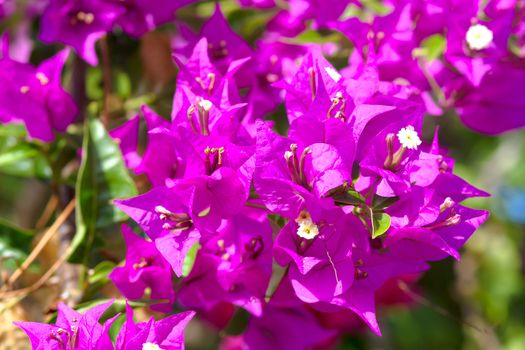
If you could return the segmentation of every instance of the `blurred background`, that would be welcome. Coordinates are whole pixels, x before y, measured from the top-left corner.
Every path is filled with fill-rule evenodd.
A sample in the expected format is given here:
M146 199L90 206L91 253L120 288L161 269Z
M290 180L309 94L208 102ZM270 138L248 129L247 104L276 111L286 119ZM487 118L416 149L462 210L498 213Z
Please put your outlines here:
M429 142L436 126L440 125L440 142L456 160L455 172L475 186L491 193L491 197L467 201L467 206L491 210L491 217L473 236L462 251L462 259L458 262L450 258L433 264L432 269L422 277L409 305L393 306L379 312L384 337L378 338L368 331L344 336L336 349L497 349L520 350L525 348L525 131L511 132L496 138L473 133L464 127L455 115L447 114L441 117L427 117L424 139ZM4 280L28 254L38 239L56 217L49 215L49 207L58 205L50 191L51 173L48 161L35 145L23 142L26 136L23 126L0 125L0 277ZM108 38L111 56L113 91L111 98L111 122L117 126L127 116L135 114L142 103L148 103L163 116L168 117L175 84L176 70L171 61L170 49L175 32L173 26L167 25L136 42L117 32ZM25 349L29 347L25 334L11 324L15 320L46 321L54 312L60 279L52 279L46 286L22 299L12 298L0 299L0 349ZM221 5L232 27L253 45L272 12L238 9L234 1L223 1ZM0 33L24 24L33 42L31 61L37 63L54 52L56 47L42 45L36 39L38 20L26 24L23 17L15 15L0 25ZM187 349L216 349L218 340L216 333L205 323L193 322L187 330ZM298 42L334 42L341 48L331 60L337 66L345 65L350 49L348 42L339 35L331 33L306 32L291 41ZM60 241L56 238L48 244L34 266L18 281L21 286L30 285L55 261L60 248ZM87 110L97 112L103 94L101 68L86 68ZM177 16L196 27L213 12L214 2L205 2L183 10ZM109 297L118 295L111 283L102 283L96 292ZM285 116L281 107L271 118L281 121ZM65 80L71 84L71 68L74 63L69 61ZM48 153L60 158L63 150ZM116 227L113 236L121 237Z

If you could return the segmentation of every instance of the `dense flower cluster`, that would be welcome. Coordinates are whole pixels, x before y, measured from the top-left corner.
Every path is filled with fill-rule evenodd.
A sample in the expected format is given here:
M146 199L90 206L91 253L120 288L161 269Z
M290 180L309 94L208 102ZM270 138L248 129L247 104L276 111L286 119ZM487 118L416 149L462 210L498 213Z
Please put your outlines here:
M126 304L126 319L116 339L116 348L112 343L108 331L119 315L115 316L104 321L102 326L99 322L104 313L112 304L114 300L92 307L82 314L61 303L58 307L58 316L55 324L43 324L31 322L17 322L16 324L27 333L34 349L82 349L105 350L109 349L124 350L143 350L168 349L184 349L184 328L194 315L194 312L185 312L170 316L159 321L155 321L152 317L149 321L136 324L133 319L133 309Z
M494 134L525 125L523 88L518 84L525 80L525 28L521 19L525 12L513 1L490 1L481 9L477 1L449 0L385 0L386 15L364 16L360 1L287 1L288 8L282 9L272 0L240 0L241 5L276 11L263 36L252 47L230 27L218 4L198 34L181 22L173 45L175 61L179 69L170 122L145 105L139 114L109 133L119 143L127 167L137 175L144 174L153 186L144 195L114 201L116 205L138 224L148 238L140 237L127 226L121 227L127 249L125 264L114 269L109 277L125 297L131 300L150 297L153 310L170 313L175 303L224 328L237 306L252 315L243 335L223 338L222 349L303 349L335 340L342 324L326 325L325 319L341 312L347 322L363 323L380 336L375 303L387 303L381 291L397 292L397 280L410 280L430 267L428 263L450 256L459 260L459 250L487 217L488 212L467 208L460 203L467 198L487 195L453 174L454 161L439 144L437 129L430 143L424 141L422 130L425 113L438 114L455 108L466 125L477 131ZM95 42L116 27L135 38L172 19L175 11L193 1L50 0L42 11L40 37L44 43L62 43L74 49L78 55L92 65L98 64ZM47 142L73 122L78 110L70 95L61 88L60 73L69 52L67 48L36 67L10 59L5 39L0 62L0 121L26 123L30 136ZM82 315L61 305L56 325L19 324L29 335L34 348L103 349L114 347L106 334L114 318L101 325L97 322L109 304L103 304ZM117 349L182 349L182 329L194 314L189 312L135 326L129 306L126 322L116 341ZM315 29L330 29L347 35L354 48L346 67L337 69L325 58L338 49L331 44L299 44L282 38L300 34L309 24ZM282 131L265 118L284 102L289 129ZM139 124L144 119L149 135L144 152L139 152ZM0 15L12 11L6 1ZM349 9L362 16L349 16Z

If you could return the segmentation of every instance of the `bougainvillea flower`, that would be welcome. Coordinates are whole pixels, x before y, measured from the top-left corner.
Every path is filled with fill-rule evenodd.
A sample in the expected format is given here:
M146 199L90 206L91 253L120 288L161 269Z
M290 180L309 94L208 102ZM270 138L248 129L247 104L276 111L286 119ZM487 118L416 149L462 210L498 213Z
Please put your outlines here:
M477 87L469 83L464 83L456 89L458 97L455 102L460 118L467 126L476 131L491 135L496 135L525 125L525 116L522 111L525 106L525 96L523 90L519 87L525 76L525 65L521 62L499 62L493 66L489 74L485 74ZM499 115L496 120L493 115Z
M297 298L288 280L284 278L272 296L270 302L266 304L261 317L253 317L248 321L248 325L244 333L235 338L225 338L226 341L221 344L221 349L232 350L237 350L236 346L241 346L241 348L258 349L290 349L299 350L313 348L318 344L320 348L324 348L319 344L336 336L336 331L323 328L316 316L303 304Z
M335 335L334 331L323 329L316 317L303 307L288 308L268 306L265 310L263 317L250 319L248 327L243 335L244 343L251 349L257 350L270 349L280 349L301 350L314 346ZM268 332L273 335L268 337Z
M47 142L54 140L54 131L63 132L73 121L77 113L77 107L71 96L61 87L61 72L69 53L67 49L61 51L54 56L43 62L36 68L29 64L16 62L7 56L8 49L6 40L4 40L3 56L0 60L0 76L3 83L0 89L0 118L5 121L22 122L26 125L30 137Z
M217 66L222 73L225 74L230 63L235 60L253 56L253 51L243 38L234 32L225 18L218 3L217 3L214 14L209 19L203 26L201 31L200 36L206 38L208 43L208 53L213 64ZM250 70L244 70L239 79L244 81L238 81L240 86L245 86L250 78Z
M152 318L147 322L143 322L136 324L133 319L133 309L128 305L126 305L126 319L116 339L116 350L145 350L168 349L184 349L184 329L195 314L192 310L169 316L161 320L156 321Z
M197 40L205 39L207 44L206 49L210 61L218 70L222 75L226 75L232 62L237 60L244 59L249 60L254 54L252 49L245 40L241 37L232 29L222 13L219 3L217 3L214 14L204 23L198 36L192 32L183 28L180 33L186 45L175 47L175 54L182 54L188 51L188 47L197 46ZM254 76L253 67L253 63L249 61L248 65L242 68L240 73L235 78L236 83L241 87L245 87L252 83Z
M391 252L365 251L357 249L353 251L353 256L355 267L355 273L353 285L347 292L336 297L331 301L331 305L336 305L350 309L354 312L377 334L381 334L379 326L377 322L375 311L375 293L385 282L394 277L409 273L415 273L427 270L428 265L420 261L412 261L396 255L395 248ZM322 305L318 306L322 309Z
M29 336L33 349L76 349L80 350L89 349L98 350L109 349L113 349L113 345L108 332L113 323L119 315L117 315L105 321L103 325L99 325L99 320L102 315L110 306L114 300L110 301L93 307L82 314L68 307L64 304L60 303L58 307L58 315L56 323L54 325L31 322L15 322L16 325L24 330Z
M283 228L276 239L275 246L275 254L277 262L284 266L289 265L288 276L298 298L306 303L313 303L321 301L330 302L334 297L343 293L351 287L354 277L354 264L351 256L353 247L360 236L365 237L364 228L356 218L350 215L345 215L342 209L333 205L331 200L326 199L322 201L310 200L295 220L291 220Z
M140 164L135 169L136 174L145 174L153 186L164 186L167 178L180 178L184 172L185 163L178 154L178 147L173 141L171 137L161 132L155 132L155 130L171 128L169 122L158 115L147 106L142 106L141 111L145 121L148 132L148 141Z
M460 205L455 205L450 208L444 210L434 222L421 227L405 227L397 229L392 229L389 233L384 242L386 246L391 246L403 240L399 245L408 250L402 255L406 257L412 256L419 260L431 261L432 260L440 260L449 255L459 260L460 256L458 251L479 226L485 221L488 216L487 211L476 210L464 207ZM411 248L418 252L414 254L408 253Z
M189 308L198 310L209 311L222 302L229 302L245 309L256 316L260 316L262 312L265 294L272 271L272 252L271 227L263 211L245 208L243 213L223 222L216 234L203 244L199 251L192 271L182 283L178 296L180 303Z
M157 187L146 193L140 196L125 200L114 201L116 205L138 223L145 232L155 243L157 248L172 267L175 273L179 276L182 274L182 267L185 256L189 250L199 239L200 235L199 231L195 229L190 210L187 205L193 198L195 190L190 188L186 191L174 191L168 188L162 187Z
M145 33L154 29L158 26L174 19L176 10L181 7L193 1L191 0L126 0L128 1L110 0L117 5L124 7L125 11L116 19L115 24L120 26L125 32L131 36L138 38Z
M41 30L38 38L45 43L61 43L73 47L77 54L87 62L92 65L98 65L98 60L95 48L96 41L112 30L113 25L118 16L124 12L124 8L120 6L101 0L79 0L75 1L63 0L51 0L48 6L43 13L41 21Z
M229 107L236 108L243 106L240 102L239 92L234 78L239 75L239 70L251 59L246 57L229 61L223 73L212 62L208 52L208 40L204 37L196 43L191 55L187 60L176 54L172 55L180 70L177 80L177 84L178 88L174 96L173 102L172 119L175 120L178 113L188 113L186 104L189 100L195 110L198 106L195 102L201 101L205 103L210 100L211 105L226 111Z
M296 119L307 112L315 98L320 84L323 83L327 93L331 98L335 98L336 93L342 93L346 90L342 86L342 76L322 55L319 48L312 48L309 53L304 56L300 66L290 81L280 81L273 86L282 87L286 92L285 102L287 110L289 122L291 123ZM345 104L343 113L352 107L353 103L349 98Z
M109 277L126 298L132 299L141 299L144 295L145 289L150 288L151 292L150 297L153 301L158 300L166 300L166 302L151 305L152 310L164 312L170 312L175 298L173 287L171 282L172 278L172 273L170 265L168 263L157 249L155 243L141 238L134 234L128 226L122 225L122 232L126 245L127 250L126 254L125 265L121 267L117 267L110 273Z
M15 1L13 0L5 0L0 3L0 19L2 19L5 17L9 16L14 12L15 8Z
M137 151L138 143L140 120L138 115L130 119L120 126L110 131L110 135L118 144L120 148L123 155L126 166L130 169L135 169L141 162L141 158Z
M261 198L271 211L282 213L289 210L291 204L290 199L305 191L315 193L319 198L332 189L341 185L351 178L347 165L335 147L328 144L318 143L309 145L301 143L301 139L295 140L287 139L275 133L264 122L258 122L258 132L256 158L256 169L254 183ZM286 186L289 188L290 193L281 192ZM285 197L279 198L276 192L280 192ZM298 215L297 207L291 215ZM279 182L280 191L277 188Z

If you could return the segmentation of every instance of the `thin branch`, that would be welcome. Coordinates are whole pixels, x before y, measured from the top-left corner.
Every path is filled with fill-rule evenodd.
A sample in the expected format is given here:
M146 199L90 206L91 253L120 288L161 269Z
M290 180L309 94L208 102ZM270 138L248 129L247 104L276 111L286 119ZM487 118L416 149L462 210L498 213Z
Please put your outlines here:
M66 252L66 253L61 255L58 260L54 263L38 281L32 285L28 287L16 290L4 292L5 293L0 293L0 299L6 298L17 297L22 297L22 298L35 291L42 287L52 276L59 268L69 257L73 250L74 249L70 246Z
M58 217L52 225L46 232L35 247L27 258L22 264L9 278L6 285L8 287L12 286L16 281L31 264L58 230L62 224L66 221L69 216L73 211L75 207L75 201L73 198L69 203L64 210Z
M408 284L403 281L398 281L398 285L400 289L404 292L416 302L420 304L428 307L432 309L441 315L459 323L461 323L481 333L487 334L488 332L487 330L479 327L469 322L460 319L451 314L449 311L442 307L433 303L433 302L422 296L412 291Z
M59 201L57 196L53 195L47 203L45 208L41 215L37 221L35 227L38 231L44 227L51 217L51 216L56 209L58 205Z

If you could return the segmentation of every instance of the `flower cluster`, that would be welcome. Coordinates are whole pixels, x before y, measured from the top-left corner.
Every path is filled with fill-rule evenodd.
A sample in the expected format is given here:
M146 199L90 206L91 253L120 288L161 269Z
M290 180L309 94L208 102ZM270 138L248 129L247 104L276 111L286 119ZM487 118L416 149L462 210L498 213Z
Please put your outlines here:
M487 216L487 212L467 208L459 204L466 198L487 195L453 174L453 161L438 144L437 130L432 144L423 144L420 136L425 108L416 100L410 99L404 89L384 83L377 85L377 72L373 69L357 78L341 73L327 61L317 47L305 48L300 65L287 71L284 65L259 65L256 71L244 55L255 55L228 26L218 7L188 57L175 56L180 68L170 124L145 106L142 113L149 130L149 141L142 159L134 164L134 172L146 174L155 187L139 197L116 201L116 205L140 225L152 242L143 241L141 263L136 255L127 262L128 278L123 278L122 267L115 271L114 281L126 297L135 298L144 282L136 277L138 268L146 279L146 273L165 269L153 257L162 256L171 266L178 279L176 301L221 325L229 318L228 313L216 321L216 310L232 304L247 310L253 317L243 338L227 339L233 345L243 341L251 348L262 348L288 346L277 334L287 332L275 318L295 317L293 327L313 329L305 347L333 337L334 333L323 329L313 315L349 310L357 315L376 333L381 334L375 315L376 294L388 281L427 270L429 262L450 256L459 259L459 249ZM260 76L274 88L282 88L290 127L285 137L272 130L272 125L245 111L258 112L251 104L260 101L265 104ZM268 294L272 268L272 257L284 268L284 274L273 293ZM190 272L184 272L185 260L191 249L199 249ZM262 327L276 335L276 339L260 342ZM166 286L157 278L157 285L151 285L153 295L160 295ZM276 64L284 61L282 55L268 58ZM136 139L136 127L131 132L122 139ZM273 43L264 43L257 49L263 52ZM282 50L295 58L297 49ZM248 92L241 97L238 86L246 87ZM126 154L136 154L136 149L122 150ZM205 32L213 22L215 32ZM134 290L126 290L131 283L136 286Z
M112 342L108 332L120 314L106 319L102 325L98 322L114 301L113 300L93 307L82 314L61 303L58 307L58 316L55 324L45 324L30 322L16 322L15 324L24 330L30 338L33 349L65 349L69 350L82 349L97 349L104 350L108 349L125 350L184 349L184 328L194 315L194 312L185 312L170 316L159 321L155 321L152 317L148 322L135 323L133 319L133 309L126 304L126 318L116 339L116 348Z
M145 237L123 224L122 232L127 249L125 262L108 275L120 292L130 300L150 298L153 311L170 313L176 304L223 329L239 307L251 315L243 335L224 337L223 349L300 349L331 344L345 327L326 319L343 314L344 323L364 324L380 336L376 305L391 302L384 292L397 293L399 281L411 281L430 267L429 262L460 256L459 250L489 214L461 205L465 199L487 195L453 173L454 161L439 144L437 128L427 141L422 131L425 113L440 114L455 107L465 124L477 131L494 134L525 125L522 109L524 90L518 84L525 80L525 29L520 20L525 12L512 1L489 1L485 7L464 0L388 0L383 3L388 14L372 16L359 1L288 1L285 9L272 0L240 0L242 7L272 8L274 14L261 38L252 47L230 27L219 5L197 34L182 22L177 22L178 32L173 41L173 59L179 68L170 121L144 105L138 115L108 133L119 143L127 168L149 180L151 188L141 195L113 202L143 230ZM42 10L39 39L46 43L61 43L70 47L89 64L99 64L94 43L116 27L135 38L173 19L176 10L195 1L50 0ZM68 55L68 47L37 66L11 59L5 38L0 63L0 122L24 122L31 137L50 142L73 122L78 110L71 96L61 87L61 72ZM34 348L100 349L113 348L108 332L115 317L101 325L97 322L110 304L104 304L82 314L60 305L56 325L17 323L28 333ZM131 309L127 307L127 319L116 341L116 349L170 349L183 347L182 329L194 314L189 312L135 325ZM289 40L309 27L343 33L354 46L346 67L336 67L326 58L338 50L337 44L302 44ZM266 118L284 103L286 128ZM144 121L148 132L144 151L139 148L140 122ZM0 17L12 9L0 3Z

